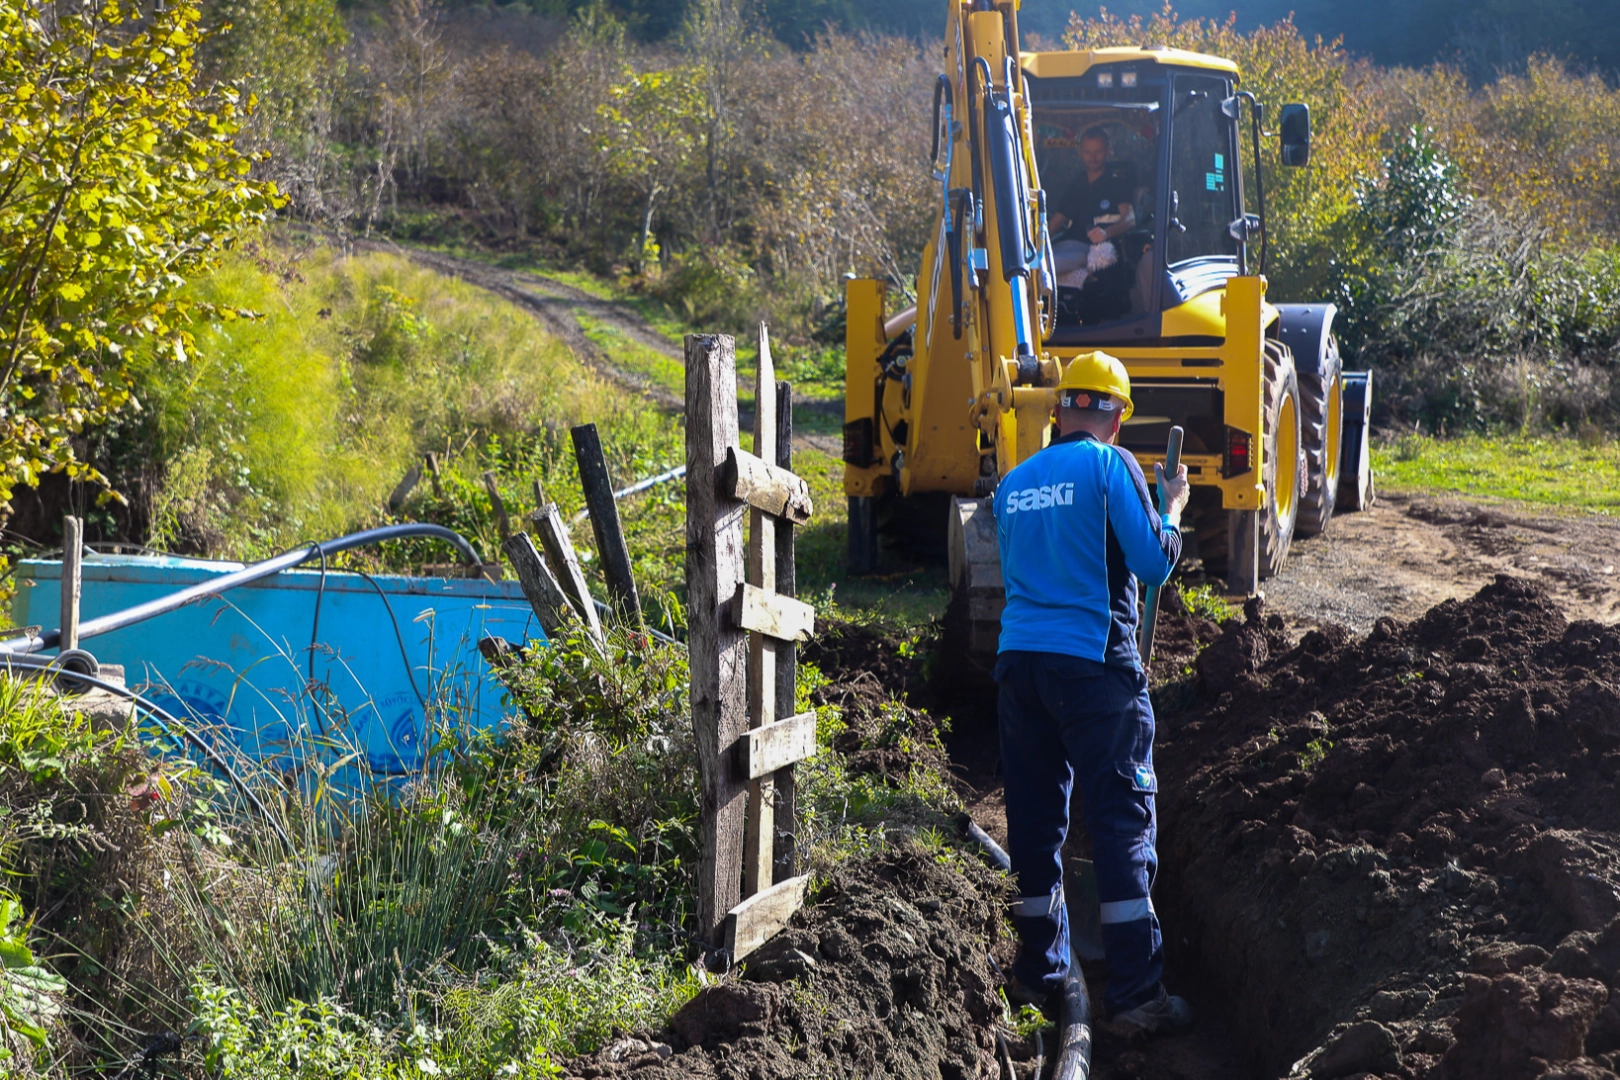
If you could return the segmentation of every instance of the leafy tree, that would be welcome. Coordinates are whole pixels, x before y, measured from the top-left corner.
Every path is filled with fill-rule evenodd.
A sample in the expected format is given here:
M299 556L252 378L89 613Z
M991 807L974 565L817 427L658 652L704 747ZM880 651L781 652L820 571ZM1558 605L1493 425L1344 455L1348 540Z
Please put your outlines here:
M130 404L131 355L141 347L164 361L186 363L192 320L212 315L234 319L242 314L176 299L186 279L208 269L238 231L266 218L280 199L272 185L250 180L251 160L232 143L252 103L230 87L211 92L200 85L194 58L200 40L198 0L175 0L145 19L132 3L47 4L40 0L0 1L0 284L0 506L7 506L15 484L34 484L43 472L60 469L77 478L105 481L76 458L72 438Z
M222 79L241 82L262 100L252 126L266 130L275 141L308 152L301 144L318 136L324 128L320 114L327 106L334 82L342 76L341 48L349 38L333 0L212 0L206 11L208 22L227 29L204 42L205 68Z
M706 101L699 84L702 73L686 66L668 70L633 73L611 90L609 101L600 107L599 115L604 125L600 145L614 173L640 191L644 202L637 260L641 262L657 257L658 249L651 230L658 202L672 190L689 160L700 146L707 118Z

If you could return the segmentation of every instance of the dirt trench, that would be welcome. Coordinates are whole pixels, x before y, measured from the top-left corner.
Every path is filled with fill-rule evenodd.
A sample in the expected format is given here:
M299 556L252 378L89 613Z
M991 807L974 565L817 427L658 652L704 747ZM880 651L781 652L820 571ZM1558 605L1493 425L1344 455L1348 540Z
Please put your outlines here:
M1170 982L1193 998L1199 1021L1191 1033L1133 1045L1099 1034L1094 1077L1461 1080L1475 1077L1620 1078L1620 627L1569 617L1545 582L1501 574L1471 597L1445 600L1410 621L1381 615L1365 637L1329 624L1300 634L1262 599L1220 626L1171 605L1163 617L1160 662L1182 676L1159 685L1162 873L1155 893L1166 930ZM1006 885L970 860L951 866L916 848L846 865L829 889L733 981L707 991L663 1032L633 1035L574 1065L573 1075L670 1077L999 1076L991 1033L1000 1009L988 951L1004 966L1014 952L995 915ZM913 733L952 717L948 742L963 794L979 814L996 803L993 737L984 697L963 697L937 678L925 654L869 626L833 626L804 652L833 679L823 691L861 717L894 692L910 696ZM870 732L844 747L852 768L891 776L911 766L909 757ZM1033 1046L1013 1044L1014 1075L1033 1077ZM1095 998L1104 969L1087 964ZM1069 854L1084 857L1085 837L1077 834Z
M1292 645L1283 622L1255 601L1197 659L1197 705L1163 719L1159 758L1167 926L1233 988L1237 1029L1248 1039L1262 1075L1338 1077L1610 1076L1620 1059L1620 950L1620 785L1620 630L1591 621L1570 622L1542 585L1503 575L1469 599L1444 601L1411 623L1382 618L1361 641L1335 629L1313 631Z

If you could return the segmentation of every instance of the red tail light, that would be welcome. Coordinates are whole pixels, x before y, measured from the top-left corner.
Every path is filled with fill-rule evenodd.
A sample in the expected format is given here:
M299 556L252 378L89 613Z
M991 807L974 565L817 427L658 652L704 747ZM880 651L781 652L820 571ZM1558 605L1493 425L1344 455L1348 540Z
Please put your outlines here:
M1232 477L1252 470L1251 437L1248 433L1228 428L1228 440L1225 467L1225 476Z

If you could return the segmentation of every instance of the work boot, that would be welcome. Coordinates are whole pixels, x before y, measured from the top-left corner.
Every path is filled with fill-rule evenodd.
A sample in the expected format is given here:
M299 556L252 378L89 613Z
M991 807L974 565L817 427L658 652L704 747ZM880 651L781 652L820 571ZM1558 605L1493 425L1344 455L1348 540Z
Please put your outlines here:
M1161 983L1156 997L1143 1004L1122 1012L1110 1019L1108 1026L1114 1034L1127 1039L1162 1033L1174 1033L1187 1030L1192 1024L1192 1011L1189 1003L1181 997L1170 995Z

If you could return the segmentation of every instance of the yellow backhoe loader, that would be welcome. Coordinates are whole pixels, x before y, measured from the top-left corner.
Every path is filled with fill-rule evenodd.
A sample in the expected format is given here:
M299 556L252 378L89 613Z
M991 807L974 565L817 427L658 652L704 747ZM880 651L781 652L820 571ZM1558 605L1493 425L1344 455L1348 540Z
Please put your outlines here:
M939 185L938 212L916 282L916 307L889 312L882 281L848 281L846 416L843 437L851 572L872 572L880 546L916 541L918 530L946 539L952 589L950 626L977 660L993 658L1004 597L989 497L1001 476L1047 443L1056 386L1065 364L1082 352L1104 349L1127 364L1136 407L1120 436L1151 478L1173 425L1185 429L1184 461L1193 487L1187 552L1245 596L1281 566L1294 536L1321 533L1336 509L1362 509L1371 497L1367 439L1369 374L1343 371L1332 330L1333 304L1273 304L1266 299L1264 194L1258 171L1263 111L1230 60L1155 45L1025 54L1018 50L1017 0L949 0L943 67L934 91L933 174ZM1277 117L1284 166L1306 167L1311 152L1309 107L1290 103ZM1100 164L1119 207L1092 198L1093 221L1067 221L1076 185L1096 181ZM1242 153L1252 155L1256 213L1246 213Z

